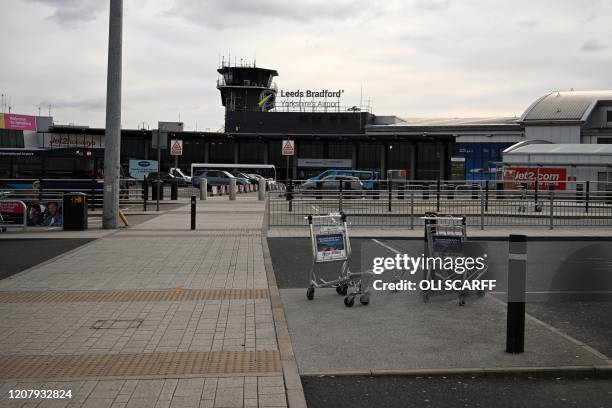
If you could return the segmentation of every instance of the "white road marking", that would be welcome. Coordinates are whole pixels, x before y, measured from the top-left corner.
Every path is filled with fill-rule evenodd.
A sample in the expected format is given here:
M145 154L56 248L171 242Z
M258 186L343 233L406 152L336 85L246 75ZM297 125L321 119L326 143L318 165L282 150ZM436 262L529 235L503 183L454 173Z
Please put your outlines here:
M396 254L402 254L402 252L380 241L376 239L370 239L374 242L379 245Z

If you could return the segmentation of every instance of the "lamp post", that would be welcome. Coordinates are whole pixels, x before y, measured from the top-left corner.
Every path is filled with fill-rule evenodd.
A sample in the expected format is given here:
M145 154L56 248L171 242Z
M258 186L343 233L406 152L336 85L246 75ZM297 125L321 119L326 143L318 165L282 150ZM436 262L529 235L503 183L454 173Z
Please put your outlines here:
M103 218L103 229L117 229L119 225L119 205L120 171L121 125L121 91L122 69L122 34L123 0L110 0L108 57L107 80L106 121L104 164L104 195Z

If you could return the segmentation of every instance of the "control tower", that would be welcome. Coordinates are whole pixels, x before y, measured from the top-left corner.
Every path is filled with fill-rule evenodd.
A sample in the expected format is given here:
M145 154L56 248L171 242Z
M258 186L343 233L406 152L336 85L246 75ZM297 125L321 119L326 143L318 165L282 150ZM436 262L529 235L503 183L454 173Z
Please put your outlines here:
M275 104L277 89L276 85L273 81L273 76L278 76L278 72L275 70L256 67L255 63L249 64L231 65L230 62L223 60L220 67L217 71L221 76L217 82L217 87L221 94L222 103L227 112L250 111L266 112L274 108Z

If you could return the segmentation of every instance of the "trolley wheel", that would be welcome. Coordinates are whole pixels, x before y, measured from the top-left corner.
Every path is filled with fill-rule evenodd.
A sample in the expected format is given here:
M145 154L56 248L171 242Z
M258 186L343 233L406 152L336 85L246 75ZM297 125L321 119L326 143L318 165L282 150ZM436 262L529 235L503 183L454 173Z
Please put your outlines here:
M315 288L313 287L309 287L307 290L306 295L308 300L313 300L314 298Z
M477 297L481 298L485 296L485 292L484 290L480 290L476 292Z
M428 292L424 292L422 295L422 298L424 303L428 303L430 300L430 294Z
M344 302L345 306L350 307L352 307L354 304L355 299L354 295L350 295L346 297L345 296Z
M343 284L336 286L336 291L339 295L344 296L346 296L348 291L348 285Z
M365 306L369 304L370 300L370 293L368 292L366 292L362 294L359 299L360 303Z

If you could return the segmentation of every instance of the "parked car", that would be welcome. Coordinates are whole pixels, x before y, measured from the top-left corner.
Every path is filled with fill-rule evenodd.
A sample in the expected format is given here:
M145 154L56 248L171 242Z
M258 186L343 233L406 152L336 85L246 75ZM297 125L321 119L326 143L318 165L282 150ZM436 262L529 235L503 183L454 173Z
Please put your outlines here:
M277 184L276 183L276 181L274 179L270 178L266 178L263 176L259 174L255 174L252 173L248 174L248 175L258 180L258 181L261 179L265 180L267 185L269 186Z
M322 180L327 177L334 175L341 176L348 176L355 177L359 178L362 182L364 189L371 190L375 187L373 181L380 179L380 173L375 171L357 170L339 170L327 170L314 177L313 177L308 180Z
M242 178L238 178L226 171L220 170L202 170L195 173L192 179L192 185L199 188L202 178L206 179L209 186L228 186L230 183L230 179L236 179L236 185L244 185L249 184L248 180Z
M150 172L146 177L148 181L152 181L160 179L165 183L173 181L177 180L176 179L176 178L170 174L165 172L157 173L159 172Z
M307 194L312 194L315 190L332 191L337 191L340 189L340 185L342 182L342 187L345 192L345 197L362 197L364 188L363 183L358 177L343 175L337 175L330 175L320 180L308 180L299 187L299 190Z
M178 180L179 180L180 185L187 185L191 184L191 176L184 174L180 168L171 168L169 174Z
M251 175L240 172L237 172L233 175L239 178L242 178L249 181L249 183L254 184L258 184L259 180L258 178L254 177Z

